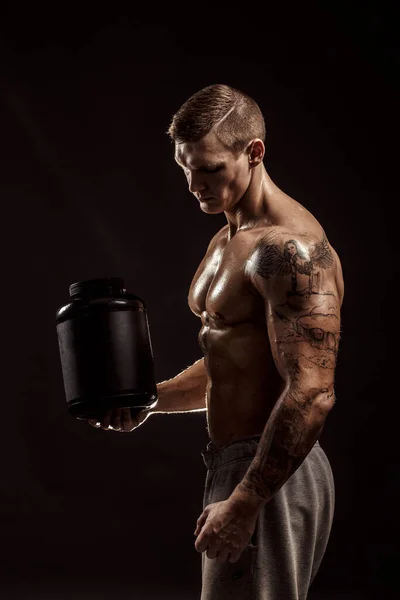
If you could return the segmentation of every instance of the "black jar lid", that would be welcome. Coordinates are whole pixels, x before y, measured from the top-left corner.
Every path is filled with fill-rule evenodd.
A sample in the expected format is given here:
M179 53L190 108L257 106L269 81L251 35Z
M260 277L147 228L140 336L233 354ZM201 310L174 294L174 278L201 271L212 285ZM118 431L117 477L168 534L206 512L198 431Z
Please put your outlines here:
M122 278L101 278L97 279L87 280L74 283L69 286L69 293L71 298L79 296L89 297L106 296L116 296L125 293L124 282Z

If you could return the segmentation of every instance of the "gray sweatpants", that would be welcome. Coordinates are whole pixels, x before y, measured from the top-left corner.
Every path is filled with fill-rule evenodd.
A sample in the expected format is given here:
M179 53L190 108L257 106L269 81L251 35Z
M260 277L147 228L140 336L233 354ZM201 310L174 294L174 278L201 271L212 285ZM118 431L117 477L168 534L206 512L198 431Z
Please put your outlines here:
M260 512L253 537L237 562L220 564L214 559L207 558L206 551L202 553L202 587L201 600L306 600L309 587L318 570L327 546L334 514L335 492L333 476L327 456L318 441L297 470ZM256 452L261 435L257 435L238 440L218 450L211 441L202 453L207 470L203 509L209 504L227 499L244 476Z

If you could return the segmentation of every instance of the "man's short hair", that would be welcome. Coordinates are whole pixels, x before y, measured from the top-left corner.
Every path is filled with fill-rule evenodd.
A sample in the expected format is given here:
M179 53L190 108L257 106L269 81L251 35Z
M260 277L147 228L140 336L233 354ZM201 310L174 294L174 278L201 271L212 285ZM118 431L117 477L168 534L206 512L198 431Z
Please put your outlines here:
M222 84L216 84L205 87L191 96L179 109L173 117L168 133L176 143L192 142L197 141L213 130L221 142L231 151L236 154L240 154L252 139L259 138L265 142L265 122L259 106L251 97L235 88Z

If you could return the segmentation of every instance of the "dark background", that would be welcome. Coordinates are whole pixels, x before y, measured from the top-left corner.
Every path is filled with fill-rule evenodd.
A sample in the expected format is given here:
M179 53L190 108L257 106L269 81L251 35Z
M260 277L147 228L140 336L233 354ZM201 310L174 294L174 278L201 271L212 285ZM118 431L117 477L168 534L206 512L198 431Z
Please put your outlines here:
M4 598L199 599L201 583L201 556L195 551L193 530L201 512L205 469L200 453L207 442L205 414L156 415L130 435L96 430L67 414L55 326L55 312L68 299L68 286L77 280L114 276L124 277L126 288L146 300L158 382L173 376L202 356L196 340L200 324L186 305L190 281L212 235L225 223L224 215L210 216L201 212L173 158L173 146L165 133L175 110L195 91L212 83L229 83L254 97L265 115L267 130L265 167L275 183L316 215L342 260L346 287L343 309L343 330L336 380L337 401L320 438L336 476L336 517L327 551L310 593L310 599L393 598L399 559L398 500L397 348L398 198L398 16L388 3L313 3L297 6L242 5L224 9L213 3L126 9L114 2L103 9L87 4L3 8L0 23L1 89L0 108L2 263L2 376L0 597Z

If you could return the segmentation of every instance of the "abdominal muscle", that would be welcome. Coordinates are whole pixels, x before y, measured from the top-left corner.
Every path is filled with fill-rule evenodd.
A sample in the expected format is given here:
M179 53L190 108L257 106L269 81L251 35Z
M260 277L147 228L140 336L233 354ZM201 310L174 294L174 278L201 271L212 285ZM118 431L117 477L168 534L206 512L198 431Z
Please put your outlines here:
M213 321L208 315L199 334L199 342L204 354L208 380L206 399L208 432L211 439L219 448L241 438L262 433L272 409L284 389L284 383L276 368L271 352L266 325L258 323L245 323L230 325L223 324Z

